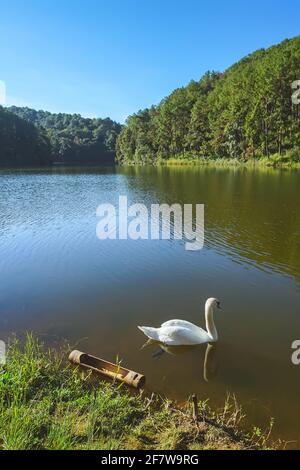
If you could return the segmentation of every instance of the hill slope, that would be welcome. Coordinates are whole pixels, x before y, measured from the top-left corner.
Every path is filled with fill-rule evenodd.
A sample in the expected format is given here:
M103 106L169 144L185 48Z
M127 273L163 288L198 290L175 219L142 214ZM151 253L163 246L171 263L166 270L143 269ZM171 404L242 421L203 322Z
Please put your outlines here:
M0 167L19 166L38 166L49 165L51 162L51 149L49 140L45 131L40 130L31 123L24 120L3 108L0 106Z
M51 158L52 162L69 164L105 164L114 162L116 141L121 129L121 125L109 119L88 119L76 114L73 115L60 113L56 115L46 111L38 111L28 108L21 108L13 106L7 109L22 120L35 126L37 130L47 136L51 147Z
M132 162L142 163L159 161L175 157L185 158L211 157L236 158L244 160L289 152L289 156L298 159L300 152L300 105L292 105L292 82L300 78L300 35L293 39L284 41L280 44L265 50L259 50L241 60L223 73L207 72L200 81L192 81L186 86L174 91L157 106L143 110L129 117L118 139L117 146L117 158L120 163Z

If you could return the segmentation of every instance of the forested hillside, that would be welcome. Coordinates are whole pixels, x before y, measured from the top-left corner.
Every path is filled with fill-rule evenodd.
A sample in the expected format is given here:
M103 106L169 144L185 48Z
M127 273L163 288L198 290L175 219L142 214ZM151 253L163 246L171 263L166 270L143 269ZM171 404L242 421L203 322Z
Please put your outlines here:
M299 159L300 149L300 105L292 104L292 82L300 79L300 36L265 50L261 49L244 58L223 73L207 72L200 81L192 81L185 87L177 89L157 106L143 110L129 117L119 137L117 144L117 160L121 163L143 163L161 161L174 157L183 158L234 158L246 160L280 154L294 160Z
M0 167L17 166L42 166L51 164L51 149L49 140L46 132L38 128L31 123L17 116L0 106Z
M43 133L47 135L51 148L52 161L57 163L76 164L95 164L114 163L115 151L117 137L121 130L121 125L109 119L90 119L84 118L78 114L55 114L45 111L37 111L32 109L13 106L7 109L22 119L32 124Z

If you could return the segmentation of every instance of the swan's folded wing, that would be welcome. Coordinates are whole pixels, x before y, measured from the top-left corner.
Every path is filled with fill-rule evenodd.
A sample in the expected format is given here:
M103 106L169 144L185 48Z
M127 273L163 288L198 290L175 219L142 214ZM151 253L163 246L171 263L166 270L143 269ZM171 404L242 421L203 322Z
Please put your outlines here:
M161 327L178 326L194 330L194 329L198 329L198 327L192 323L184 320L177 319L173 319L165 322L161 325Z
M200 328L198 328L197 332L191 330L187 328L176 326L167 326L162 328L158 329L158 333L159 341L167 345L172 345L176 346L181 345L192 345L206 343L210 341L210 337L205 331Z

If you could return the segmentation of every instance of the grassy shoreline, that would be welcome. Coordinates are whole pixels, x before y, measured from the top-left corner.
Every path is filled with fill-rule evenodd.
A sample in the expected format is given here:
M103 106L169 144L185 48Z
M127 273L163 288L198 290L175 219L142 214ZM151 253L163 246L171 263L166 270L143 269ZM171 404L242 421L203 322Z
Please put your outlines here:
M23 346L17 340L13 340L8 349L6 366L0 366L0 450L35 449L102 449L154 449L159 450L178 449L230 449L234 450L251 449L267 449L277 447L269 442L272 423L269 430L263 433L258 427L247 432L240 427L243 416L242 411L234 398L228 398L222 410L212 411L206 402L199 402L199 422L195 423L192 417L190 401L180 408L173 403L154 394L150 397L141 392L131 393L122 385L109 383L93 378L66 362L67 350L57 351L46 349L29 333Z
M286 169L300 169L300 162L295 162L282 159L278 158L273 158L263 158L262 159L242 161L238 159L228 159L220 158L216 159L194 158L190 159L172 158L168 160L159 162L158 165L175 166L183 166L187 165L196 166L217 167L228 168L240 167L249 168L263 168Z
M140 165L167 166L203 166L208 167L237 168L241 167L244 168L263 168L286 169L300 169L300 155L294 152L290 152L283 155L275 154L268 157L252 158L246 159L248 160L237 158L219 158L195 156L190 154L174 156L167 159L147 160L145 162L132 160L129 161L119 162L120 166L127 165L131 166Z

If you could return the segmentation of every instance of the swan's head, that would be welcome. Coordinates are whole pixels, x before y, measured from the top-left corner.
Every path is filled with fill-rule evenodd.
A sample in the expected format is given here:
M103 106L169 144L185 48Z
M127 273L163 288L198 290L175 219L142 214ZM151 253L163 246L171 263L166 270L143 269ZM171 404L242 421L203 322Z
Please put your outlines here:
M214 298L210 298L208 299L207 300L205 306L207 308L216 308L221 309L220 301L218 299Z

